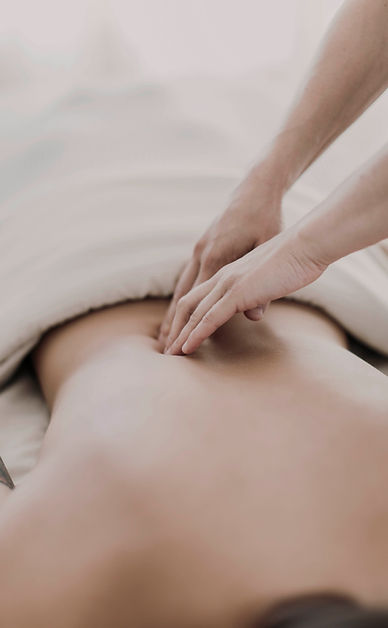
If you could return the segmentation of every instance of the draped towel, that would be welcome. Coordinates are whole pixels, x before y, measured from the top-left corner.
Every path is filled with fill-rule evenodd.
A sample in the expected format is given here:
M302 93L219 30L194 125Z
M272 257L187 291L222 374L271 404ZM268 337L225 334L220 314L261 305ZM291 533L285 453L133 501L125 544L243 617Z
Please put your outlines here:
M195 242L218 213L224 210L232 192L244 174L241 164L245 148L236 128L230 129L219 121L210 126L188 115L179 99L179 92L166 86L143 82L116 89L91 88L74 90L16 131L9 140L9 158L1 164L0 263L0 451L15 481L19 482L35 462L48 420L47 411L34 377L24 360L46 330L64 321L93 309L131 299L170 295L184 263L189 259ZM334 263L315 283L295 293L292 297L322 307L359 340L388 355L388 245L384 242ZM315 205L319 199L316 193L301 184L294 187L284 201L285 225L291 224Z

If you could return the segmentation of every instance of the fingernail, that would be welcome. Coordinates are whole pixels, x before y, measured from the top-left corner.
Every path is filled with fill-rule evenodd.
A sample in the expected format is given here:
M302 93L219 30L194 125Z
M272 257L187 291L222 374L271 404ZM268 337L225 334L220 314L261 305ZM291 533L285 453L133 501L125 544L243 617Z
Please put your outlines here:
M183 344L182 349L183 350L181 351L186 352L188 345L188 341L187 341Z

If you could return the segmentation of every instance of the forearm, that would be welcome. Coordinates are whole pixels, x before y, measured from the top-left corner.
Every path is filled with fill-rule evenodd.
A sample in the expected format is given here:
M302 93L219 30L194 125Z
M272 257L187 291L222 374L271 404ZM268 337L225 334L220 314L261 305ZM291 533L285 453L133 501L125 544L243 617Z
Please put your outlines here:
M260 160L260 165L264 164L269 178L285 192L319 155L384 91L388 83L388 4L383 0L348 0L338 14L327 34L310 69L306 80L280 130Z
M350 253L368 246L388 237L388 142L379 153L360 168L323 202L294 226L301 244L301 250L308 251L308 257L325 266Z

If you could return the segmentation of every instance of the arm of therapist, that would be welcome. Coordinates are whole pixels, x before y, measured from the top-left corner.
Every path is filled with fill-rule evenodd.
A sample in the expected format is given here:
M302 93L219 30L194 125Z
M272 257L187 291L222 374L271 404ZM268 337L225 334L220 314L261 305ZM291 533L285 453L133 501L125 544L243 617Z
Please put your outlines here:
M159 340L168 348L176 338L178 326L176 319L178 301L191 290L213 276L221 267L236 260L279 233L281 222L281 203L283 195L316 158L385 90L388 79L388 5L385 0L347 0L334 20L321 46L305 81L282 127L277 135L237 189L229 206L223 214L213 222L194 248L193 254L178 280L171 302L160 330ZM260 310L245 310L246 316L254 321L260 319ZM179 315L180 324L183 318Z
M236 313L257 308L261 317L266 305L272 300L286 296L317 279L332 262L354 251L368 246L388 237L388 143L382 150L355 173L322 203L291 227L237 260L221 268L213 277L194 288L179 300L171 331L171 344L166 354L191 353L218 328Z

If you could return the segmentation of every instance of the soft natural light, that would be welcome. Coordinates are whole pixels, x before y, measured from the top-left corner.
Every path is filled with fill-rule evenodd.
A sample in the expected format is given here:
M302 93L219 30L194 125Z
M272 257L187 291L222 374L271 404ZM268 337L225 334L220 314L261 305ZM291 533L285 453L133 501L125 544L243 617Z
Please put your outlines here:
M153 76L163 77L187 74L206 74L231 75L248 72L257 67L293 64L298 57L301 65L314 48L341 0L230 0L130 0L68 0L64 2L57 0L16 0L3 9L0 27L0 78L5 54L13 58L15 70L24 64L34 62L47 67L69 68L80 55L90 53L99 37L104 37L117 51L119 34L122 54L125 47L133 64L140 64L142 70Z

